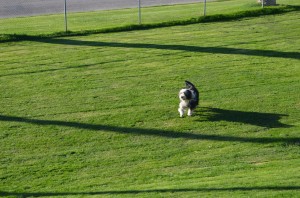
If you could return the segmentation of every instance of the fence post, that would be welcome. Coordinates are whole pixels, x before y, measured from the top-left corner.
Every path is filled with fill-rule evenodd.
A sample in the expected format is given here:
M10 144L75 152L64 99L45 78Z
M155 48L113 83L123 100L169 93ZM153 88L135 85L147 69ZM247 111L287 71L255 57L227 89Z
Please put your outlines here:
M206 0L204 0L204 16L206 16Z
M141 0L138 0L138 13L139 21L139 25L141 25Z
M265 6L275 6L276 4L276 0L258 0L258 3L261 3L263 9Z
M65 28L65 32L69 31L68 30L67 19L67 0L64 0L64 14Z

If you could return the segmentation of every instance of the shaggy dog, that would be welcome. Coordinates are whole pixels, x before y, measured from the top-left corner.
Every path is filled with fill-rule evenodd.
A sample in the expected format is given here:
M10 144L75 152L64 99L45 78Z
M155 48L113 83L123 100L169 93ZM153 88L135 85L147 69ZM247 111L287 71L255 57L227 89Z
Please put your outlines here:
M189 81L185 81L186 85L186 88L180 90L179 95L179 97L180 101L178 110L181 118L182 117L183 117L185 110L188 109L188 113L187 114L188 116L192 116L194 110L197 106L199 102L199 93L195 86L190 82Z

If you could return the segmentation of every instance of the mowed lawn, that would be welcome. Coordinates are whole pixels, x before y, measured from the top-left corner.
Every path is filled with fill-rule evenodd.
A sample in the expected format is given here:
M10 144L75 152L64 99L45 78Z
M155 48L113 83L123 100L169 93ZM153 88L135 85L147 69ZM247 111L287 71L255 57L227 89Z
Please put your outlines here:
M87 196L124 197L298 197L300 190L300 91L300 34L300 15L298 11L285 14L218 23L209 23L138 31L91 35L83 37L68 37L29 41L0 43L0 51L0 197L83 197ZM179 118L177 93L184 85L184 80L189 80L198 87L201 97L200 105L193 117Z

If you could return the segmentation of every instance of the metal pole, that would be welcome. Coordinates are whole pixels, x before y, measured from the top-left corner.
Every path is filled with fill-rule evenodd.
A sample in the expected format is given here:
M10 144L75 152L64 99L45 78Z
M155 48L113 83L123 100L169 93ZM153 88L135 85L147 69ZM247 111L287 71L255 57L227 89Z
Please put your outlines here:
M69 31L68 30L67 19L67 0L64 0L64 13L65 27L65 32Z
M141 25L141 0L138 0L138 9L139 21L139 25Z
M264 8L264 0L261 0L262 4L262 8Z
M204 16L206 16L206 0L204 0Z

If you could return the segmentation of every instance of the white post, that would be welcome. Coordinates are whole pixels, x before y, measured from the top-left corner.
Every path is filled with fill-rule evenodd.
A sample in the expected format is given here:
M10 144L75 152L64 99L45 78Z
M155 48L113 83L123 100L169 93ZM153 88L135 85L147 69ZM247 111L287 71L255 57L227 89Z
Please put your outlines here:
M138 13L139 21L139 25L141 25L141 0L138 0Z
M264 0L261 0L262 6L263 9L264 7Z
M65 32L69 31L68 30L67 23L67 2L68 1L64 0L64 13L65 27Z

